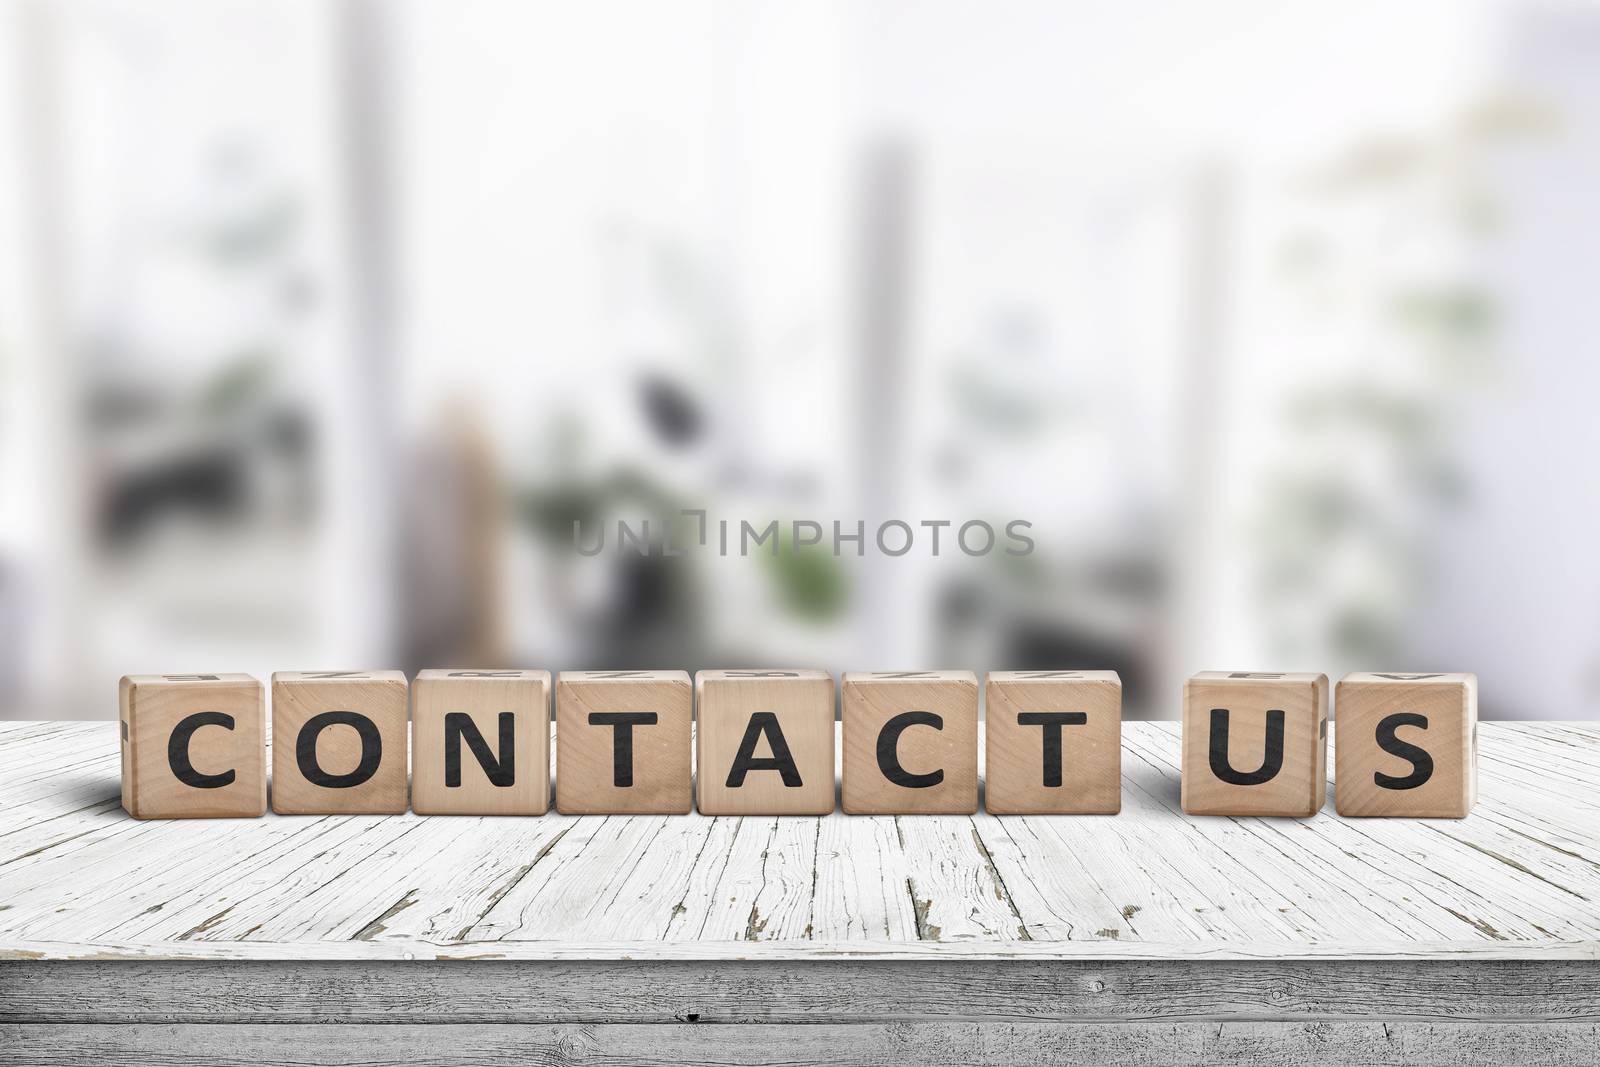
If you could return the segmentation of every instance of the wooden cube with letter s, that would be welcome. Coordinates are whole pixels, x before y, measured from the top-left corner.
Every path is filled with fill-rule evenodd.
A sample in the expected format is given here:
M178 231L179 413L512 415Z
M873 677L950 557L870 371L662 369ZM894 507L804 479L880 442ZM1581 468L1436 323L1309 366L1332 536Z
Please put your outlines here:
M968 671L846 672L841 685L843 808L849 814L974 814L978 805L977 742L978 694L976 675Z
M401 814L408 808L408 681L401 671L310 671L273 673L272 682L272 808L278 814Z
M1182 730L1181 807L1187 814L1206 815L1311 817L1321 809L1326 795L1328 680L1324 673L1202 672L1185 681Z
M687 814L692 808L692 692L688 673L672 670L560 671L556 683L556 808L563 814Z
M412 686L412 810L419 814L540 815L548 811L550 786L550 673L543 670L429 669L419 672Z
M120 680L119 695L123 806L135 819L259 817L267 810L267 787L265 707L262 683L247 673L130 675Z
M1336 809L1342 816L1391 816L1465 818L1476 800L1477 678L1465 673L1399 673L1364 672L1349 674L1339 682L1336 693Z

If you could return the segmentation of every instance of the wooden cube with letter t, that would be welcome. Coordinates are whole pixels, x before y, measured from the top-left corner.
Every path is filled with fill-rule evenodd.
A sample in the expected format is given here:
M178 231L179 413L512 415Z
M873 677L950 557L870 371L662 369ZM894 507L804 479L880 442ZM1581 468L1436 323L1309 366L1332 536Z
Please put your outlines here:
M1202 672L1185 682L1182 733L1181 807L1188 814L1206 815L1311 817L1321 809L1326 793L1326 751L1328 680L1322 673Z
M412 686L412 811L424 814L542 815L549 807L550 672L540 670L458 670L430 669L419 672Z
M834 691L832 675L820 670L704 670L697 673L695 683L698 724L695 737L698 757L697 801L700 812L713 815L771 814L818 815L832 813L835 805L834 756Z
M974 814L978 805L977 744L978 691L975 674L965 671L846 672L841 687L843 758L842 806L849 814Z
M265 709L262 683L245 673L131 675L120 679L119 694L123 807L135 818L185 818L258 817L266 812L267 798Z
M692 693L687 673L673 670L615 670L559 673L556 684L556 807L562 814L686 814L692 809L691 725Z
M993 814L1115 814L1120 811L1120 754L1122 685L1115 671L991 671L986 678L986 809Z
M1336 694L1336 810L1343 816L1392 816L1465 818L1476 800L1477 681L1475 675L1458 673L1372 673L1351 673L1339 682Z
M408 686L404 673L397 671L314 671L274 673L272 680L272 808L278 814L400 814L407 809Z

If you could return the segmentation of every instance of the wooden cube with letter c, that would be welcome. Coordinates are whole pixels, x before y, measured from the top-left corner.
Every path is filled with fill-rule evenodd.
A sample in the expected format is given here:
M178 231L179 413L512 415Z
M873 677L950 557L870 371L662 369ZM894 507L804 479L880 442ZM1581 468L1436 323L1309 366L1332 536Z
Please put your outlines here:
M550 673L542 670L458 670L430 669L419 672L412 685L412 810L420 814L542 815L548 810L550 786Z
M1117 814L1120 810L1120 754L1122 685L1115 671L1037 670L989 672L985 685L985 748L986 809L993 814Z
M267 794L265 708L262 683L247 673L128 675L119 682L122 806L138 819L180 818L259 817L266 812Z
M693 799L691 742L692 692L688 674L673 669L559 672L556 683L556 808L563 814L687 814Z
M404 673L397 671L274 672L272 679L272 808L278 814L401 814L407 809L408 687Z
M978 695L976 675L968 671L846 672L841 683L843 810L851 814L974 814L978 806L977 742Z
M1339 815L1465 818L1476 800L1477 681L1475 675L1460 673L1364 673L1351 673L1339 682L1336 693L1335 768L1335 802Z
M697 798L699 811L712 815L824 815L835 808L834 749L834 689L832 675L822 670L702 670L695 677L697 715L696 746L698 761Z
M1326 793L1328 678L1321 673L1202 672L1185 681L1182 732L1181 805L1185 813L1203 815L1312 817L1321 809Z

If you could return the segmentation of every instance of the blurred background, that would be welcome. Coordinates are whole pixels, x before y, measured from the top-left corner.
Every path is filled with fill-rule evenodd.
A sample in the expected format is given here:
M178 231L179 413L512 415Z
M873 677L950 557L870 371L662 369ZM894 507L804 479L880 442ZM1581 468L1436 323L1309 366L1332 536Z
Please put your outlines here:
M1600 452L1600 6L1590 3L1147 0L1129 3L374 0L4 0L0 5L0 717L112 717L121 673L371 666L1117 668L1132 716L1175 717L1181 678L1198 669L1477 671L1487 717L1600 718L1600 503L1589 477ZM718 552L715 523L867 522L868 543ZM667 524L703 509L714 533L675 556L617 548L615 522ZM1031 522L1032 554L966 554L949 539L967 520ZM919 535L904 556L879 552L871 532L894 518ZM920 522L951 521L936 556Z

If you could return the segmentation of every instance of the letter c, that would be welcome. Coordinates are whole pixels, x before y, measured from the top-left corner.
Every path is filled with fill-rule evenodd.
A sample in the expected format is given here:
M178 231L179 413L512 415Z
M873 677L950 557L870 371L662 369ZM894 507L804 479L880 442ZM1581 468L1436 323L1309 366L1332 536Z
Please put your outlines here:
M927 788L939 785L944 779L943 768L920 774L907 771L899 761L897 748L900 736L909 727L919 725L928 726L942 731L943 718L929 711L907 711L892 717L884 724L877 739L876 750L877 761L881 772L893 784L908 788Z
M235 728L235 717L219 711L205 711L189 715L177 723L169 737L168 746L168 763L173 774L181 783L195 788L206 789L220 788L232 784L236 778L235 770L231 768L218 774L203 774L194 767L188 750L194 733L203 726L220 726L230 731Z

